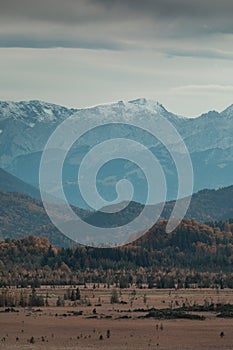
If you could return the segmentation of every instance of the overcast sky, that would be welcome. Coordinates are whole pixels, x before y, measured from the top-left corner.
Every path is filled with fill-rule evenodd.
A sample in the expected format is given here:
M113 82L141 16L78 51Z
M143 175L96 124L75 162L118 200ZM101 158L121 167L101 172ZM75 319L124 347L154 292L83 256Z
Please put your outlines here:
M120 100L127 100L142 97L158 100L170 111L187 116L194 116L213 109L222 110L233 103L233 0L81 0L0 0L0 100L21 100L38 99L74 107L82 107Z

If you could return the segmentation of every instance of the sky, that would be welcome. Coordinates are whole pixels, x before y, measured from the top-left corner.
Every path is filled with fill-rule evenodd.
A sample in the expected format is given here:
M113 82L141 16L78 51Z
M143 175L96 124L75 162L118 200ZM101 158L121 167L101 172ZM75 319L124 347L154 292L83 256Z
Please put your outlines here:
M81 0L0 0L0 100L11 100L15 101L37 99L77 108L121 100L130 100L142 97L157 100L174 113L189 117L197 116L210 110L221 111L233 103L233 0Z

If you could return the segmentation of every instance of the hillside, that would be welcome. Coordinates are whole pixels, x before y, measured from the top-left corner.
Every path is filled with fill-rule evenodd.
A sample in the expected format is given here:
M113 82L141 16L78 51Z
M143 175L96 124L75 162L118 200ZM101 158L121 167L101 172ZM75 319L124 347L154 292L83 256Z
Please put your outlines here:
M217 190L202 190L194 194L193 194L189 208L185 217L187 219L194 219L201 222L214 221L226 220L233 217L233 185L225 188L221 188ZM87 221L98 226L105 227L117 226L123 225L138 215L143 208L142 204L131 202L124 210L111 214L99 211L96 212L88 216ZM165 219L169 219L176 201L170 201L165 203L161 218ZM161 210L159 205L151 206L151 212L157 213ZM181 208L183 207L186 202L186 198L185 198L178 201ZM147 220L146 216L143 220ZM115 206L115 211L117 207Z
M4 170L0 168L0 190L8 192L19 192L24 193L34 198L40 198L40 191L36 188L22 181Z
M1 283L21 284L25 285L34 283L51 284L69 284L94 282L99 283L115 283L124 286L135 283L139 286L143 283L149 286L155 285L161 288L171 288L176 283L187 287L195 283L201 287L226 286L232 288L233 240L233 221L217 223L210 225L201 224L193 220L183 220L179 226L170 234L165 234L166 221L162 221L155 225L141 238L135 242L126 246L118 248L100 248L76 247L65 249L56 249L50 246L49 241L45 238L28 237L15 240L8 239L0 243Z
M6 192L0 191L0 200L1 204L0 209L0 235L1 239L10 238L20 238L28 235L39 236L46 236L53 245L67 247L73 245L72 241L58 231L50 221L44 209L41 201L30 197L22 193Z
M28 235L39 236L44 236L48 238L52 244L58 247L68 247L74 244L72 241L58 231L50 221L43 207L41 200L32 198L26 195L19 193L13 193L0 191L0 199L1 203L0 212L0 235L1 239L10 238L20 238ZM201 222L206 222L226 220L233 218L233 186L216 190L203 190L193 195L190 207L186 215L186 219L194 219ZM88 222L97 226L106 227L121 226L131 220L140 213L143 205L132 202L124 211L117 213L111 214L99 212L93 213L73 207L74 210ZM169 201L165 206L162 215L162 219L169 219L174 203ZM156 206L152 208L156 213ZM144 220L148 220L145 216Z
M233 217L233 186L227 186L229 187L222 188L215 190L211 190L205 189L193 194L190 205L185 218L189 219L193 218L201 222L214 221L226 220ZM168 218L175 201L170 202L166 203L162 216L166 219ZM180 199L180 205L182 206L186 199Z

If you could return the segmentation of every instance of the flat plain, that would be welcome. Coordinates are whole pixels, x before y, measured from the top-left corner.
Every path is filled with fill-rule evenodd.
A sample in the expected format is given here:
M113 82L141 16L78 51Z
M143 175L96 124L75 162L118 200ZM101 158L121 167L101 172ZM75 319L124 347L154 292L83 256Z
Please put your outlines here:
M205 316L205 320L193 319L169 319L143 318L151 308L162 309L173 309L182 305L207 305L212 303L233 304L233 290L199 289L162 290L156 289L130 289L118 290L120 303L110 304L112 289L103 288L103 286L94 289L89 284L86 288L80 288L81 294L81 300L74 303L69 300L65 300L65 306L56 306L57 297L65 294L68 287L42 287L36 290L37 294L48 295L49 306L37 308L15 308L9 311L5 308L0 308L0 349L33 349L37 350L44 349L72 350L77 349L111 349L115 350L122 349L170 349L233 349L233 318L219 318L217 311L199 312L190 312L190 314Z

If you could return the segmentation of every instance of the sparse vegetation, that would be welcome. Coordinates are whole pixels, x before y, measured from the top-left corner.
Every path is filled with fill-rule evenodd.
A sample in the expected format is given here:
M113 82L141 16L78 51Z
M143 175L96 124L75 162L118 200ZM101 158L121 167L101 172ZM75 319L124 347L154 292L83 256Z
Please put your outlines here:
M33 336L29 339L29 343L34 344L35 342L35 338Z
M119 303L119 297L118 293L116 289L113 289L111 294L111 298L110 300L111 304L114 304Z

